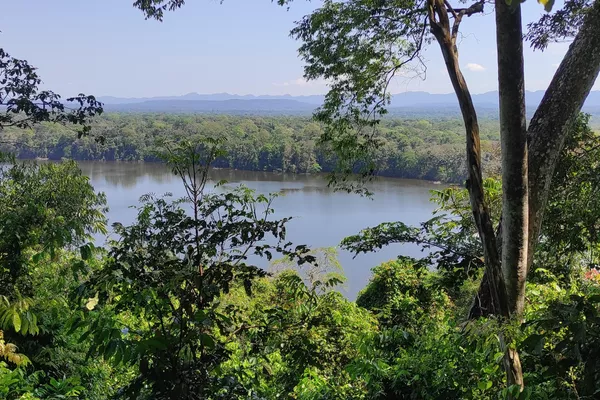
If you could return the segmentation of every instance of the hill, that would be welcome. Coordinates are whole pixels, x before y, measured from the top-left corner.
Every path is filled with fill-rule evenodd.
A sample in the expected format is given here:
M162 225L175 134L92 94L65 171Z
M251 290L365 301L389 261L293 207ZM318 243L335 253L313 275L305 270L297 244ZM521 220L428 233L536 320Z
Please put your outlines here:
M105 96L98 99L105 104L106 110L110 112L190 113L243 115L247 114L272 115L308 115L317 107L323 103L324 96L320 95L306 96L237 95L225 93L207 94L190 93L182 96L167 96L147 98L122 98L110 96ZM435 94L424 92L406 92L391 96L390 115L399 117L414 116L453 117L458 116L459 112L458 105L454 94ZM473 95L474 104L484 116L493 118L497 116L498 98L498 91ZM589 96L584 107L584 111L600 116L600 91L593 91ZM528 108L532 113L543 98L544 91L527 91L526 96Z

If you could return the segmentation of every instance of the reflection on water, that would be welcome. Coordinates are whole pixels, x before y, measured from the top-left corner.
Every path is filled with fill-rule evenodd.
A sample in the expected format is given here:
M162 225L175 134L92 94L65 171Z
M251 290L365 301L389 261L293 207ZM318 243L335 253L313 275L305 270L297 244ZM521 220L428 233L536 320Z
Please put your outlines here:
M423 181L392 179L380 179L370 184L370 189L374 194L373 198L333 191L327 184L325 175L301 175L221 169L211 171L211 183L228 180L227 188L243 184L263 194L274 193L284 194L274 201L275 218L294 217L289 223L287 238L296 244L306 244L314 248L336 246L344 237L355 234L365 227L377 225L382 222L399 221L415 225L430 218L435 205L429 202L430 190L439 189L439 185ZM106 193L110 209L108 217L111 222L131 223L135 218L135 211L130 206L138 204L139 197L148 193L162 194L173 193L174 198L183 197L184 191L179 180L165 165L156 163L81 162L80 166L97 190ZM365 286L370 276L370 269L379 263L394 258L400 254L419 257L420 251L416 246L404 245L394 245L371 254L363 255L353 258L351 254L340 251L339 258L348 279L346 295L353 300L359 290Z
M160 184L164 183L172 179L172 174L168 169L161 165L150 163L98 162L78 162L82 170L95 183L103 182L107 185L116 188L120 187L127 188L135 187L141 178L149 182Z

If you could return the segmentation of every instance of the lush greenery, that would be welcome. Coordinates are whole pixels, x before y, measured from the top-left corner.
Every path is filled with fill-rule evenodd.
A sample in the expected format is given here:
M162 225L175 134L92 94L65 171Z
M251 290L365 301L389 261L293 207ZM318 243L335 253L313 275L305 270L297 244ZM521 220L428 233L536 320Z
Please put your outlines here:
M508 341L521 349L527 387L523 393L507 385L502 366L503 356L495 318L465 319L483 271L482 251L471 216L466 189L450 188L434 192L432 199L439 206L433 218L414 228L398 222L372 227L344 240L342 246L356 252L369 251L393 242L414 242L431 250L421 259L402 257L374 267L371 280L353 303L335 289L344 280L333 249L310 249L286 241L286 219L272 219L276 198L257 194L244 187L205 191L206 177L213 160L223 155L222 144L215 140L163 141L160 155L180 178L187 196L183 199L143 197L132 226L114 225L119 237L105 248L96 248L90 240L93 233L105 231L105 199L92 188L73 162L36 165L30 162L4 167L0 179L0 219L3 229L0 238L0 381L1 399L171 399L504 399L509 393L521 399L597 399L600 382L600 273L598 269L598 209L600 137L589 129L584 116L575 124L555 175L547 222L529 288L523 321L510 327ZM494 221L499 219L502 184L489 178L485 186ZM254 256L276 260L271 275L251 264Z
M11 152L22 158L36 158L88 160L159 161L156 153L164 139L195 136L221 138L225 154L217 159L213 166L249 170L295 172L300 173L326 171L331 172L340 165L330 150L319 143L324 127L305 117L252 117L151 114L147 115L108 114L92 123L94 135L80 138L74 128L51 123L39 124L27 129L8 128L3 131L1 149ZM456 182L462 182L466 176L464 164L464 135L461 121L454 119L389 119L382 122L378 128L379 144L372 160L377 166L378 173L387 176ZM499 151L497 121L487 119L482 125L483 146L486 156L486 168L491 175L498 172Z

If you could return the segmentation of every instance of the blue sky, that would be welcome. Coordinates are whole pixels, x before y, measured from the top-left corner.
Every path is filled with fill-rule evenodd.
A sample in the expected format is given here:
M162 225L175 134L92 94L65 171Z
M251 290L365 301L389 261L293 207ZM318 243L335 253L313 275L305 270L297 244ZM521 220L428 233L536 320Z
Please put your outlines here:
M295 0L289 11L266 0L206 0L190 0L182 10L167 14L164 22L146 21L140 12L131 6L132 0L17 0L3 3L0 18L0 45L13 56L26 59L38 67L45 86L67 96L79 92L126 97L179 95L191 92L208 93L228 92L238 94L288 94L297 95L326 93L326 85L321 82L307 82L302 79L302 62L297 56L298 43L288 36L289 31L300 18L318 6L319 2ZM489 6L487 15L466 19L462 26L463 37L459 47L462 67L472 92L479 93L497 89L494 17ZM433 43L425 53L428 67L426 79L400 77L393 83L392 91L422 90L437 93L447 93L452 91L437 45ZM529 90L545 89L567 48L569 43L552 44L545 52L526 51L526 85ZM544 9L533 0L527 0L524 6L524 22L537 19Z

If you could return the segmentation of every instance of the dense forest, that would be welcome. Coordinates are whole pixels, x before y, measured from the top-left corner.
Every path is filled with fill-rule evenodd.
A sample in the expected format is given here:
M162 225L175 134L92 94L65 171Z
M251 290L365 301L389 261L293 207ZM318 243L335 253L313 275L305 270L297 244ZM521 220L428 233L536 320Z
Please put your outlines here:
M307 117L272 117L138 114L107 114L92 123L93 135L79 138L74 127L48 123L35 125L29 129L6 128L0 148L23 158L35 158L119 161L158 161L161 140L195 136L221 139L225 153L214 162L215 167L247 170L292 172L297 173L330 172L337 168L336 159L330 150L318 143L324 127ZM377 173L386 176L461 183L466 177L464 162L464 135L461 121L456 119L390 119L383 120L377 128L378 146L368 155L377 167ZM481 122L485 166L490 174L497 174L499 163L498 124L496 120L486 120Z

